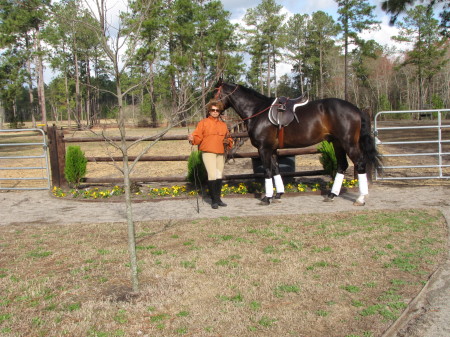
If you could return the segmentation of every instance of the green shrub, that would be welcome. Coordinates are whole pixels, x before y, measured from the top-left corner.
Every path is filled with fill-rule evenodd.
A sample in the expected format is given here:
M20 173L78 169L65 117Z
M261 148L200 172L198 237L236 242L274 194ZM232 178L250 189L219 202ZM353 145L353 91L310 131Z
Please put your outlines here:
M79 185L81 180L86 174L87 160L84 154L79 146L69 146L67 149L66 156L64 174L65 172L65 178L69 184L75 187Z
M431 100L432 109L443 109L445 108L445 104L442 98L437 94L433 94Z
M319 146L317 150L321 153L321 157L319 158L320 162L322 165L327 174L329 174L331 178L334 178L337 172L337 162L336 158L333 144L327 141L322 141Z
M379 97L378 106L379 106L378 110L381 111L388 111L392 110L392 107L388 98L387 95L383 94Z
M193 184L198 183L202 183L207 181L207 172L202 159L202 152L200 151L192 151L188 160L188 169L187 180Z

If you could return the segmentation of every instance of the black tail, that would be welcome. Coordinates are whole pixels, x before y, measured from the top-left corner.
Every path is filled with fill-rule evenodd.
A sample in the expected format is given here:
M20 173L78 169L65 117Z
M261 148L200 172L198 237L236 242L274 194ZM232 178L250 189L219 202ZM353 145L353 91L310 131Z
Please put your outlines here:
M361 111L361 126L360 137L359 141L361 149L362 150L365 163L373 166L374 170L375 169L379 168L381 163L381 158L375 146L375 140L371 132L371 124L369 114L365 111Z

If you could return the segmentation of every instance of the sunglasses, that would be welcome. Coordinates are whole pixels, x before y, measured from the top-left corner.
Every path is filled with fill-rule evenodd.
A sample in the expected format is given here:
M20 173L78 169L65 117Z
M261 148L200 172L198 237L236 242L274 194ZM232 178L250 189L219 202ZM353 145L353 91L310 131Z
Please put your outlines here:
M210 112L217 111L217 112L221 112L221 110L217 109L210 109Z

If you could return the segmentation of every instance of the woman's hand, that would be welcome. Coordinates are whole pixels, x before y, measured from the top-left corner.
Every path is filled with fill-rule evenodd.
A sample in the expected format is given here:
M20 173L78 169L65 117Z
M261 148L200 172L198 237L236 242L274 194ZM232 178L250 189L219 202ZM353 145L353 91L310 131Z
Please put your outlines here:
M192 145L194 138L192 134L189 134L188 136L188 140Z

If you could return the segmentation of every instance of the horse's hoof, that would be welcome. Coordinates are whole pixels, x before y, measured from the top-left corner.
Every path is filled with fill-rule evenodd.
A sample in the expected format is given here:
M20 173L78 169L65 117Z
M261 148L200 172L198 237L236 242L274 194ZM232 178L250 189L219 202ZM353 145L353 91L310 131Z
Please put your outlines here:
M260 200L260 205L264 205L265 206L270 205L270 199L272 198L265 197L264 198Z
M365 206L365 202L356 201L352 204L355 206Z
M331 202L335 200L333 199L337 196L335 194L331 193L329 194L324 198L324 202Z
M281 201L281 197L283 193L276 193L276 194L272 200L272 203L280 203Z

